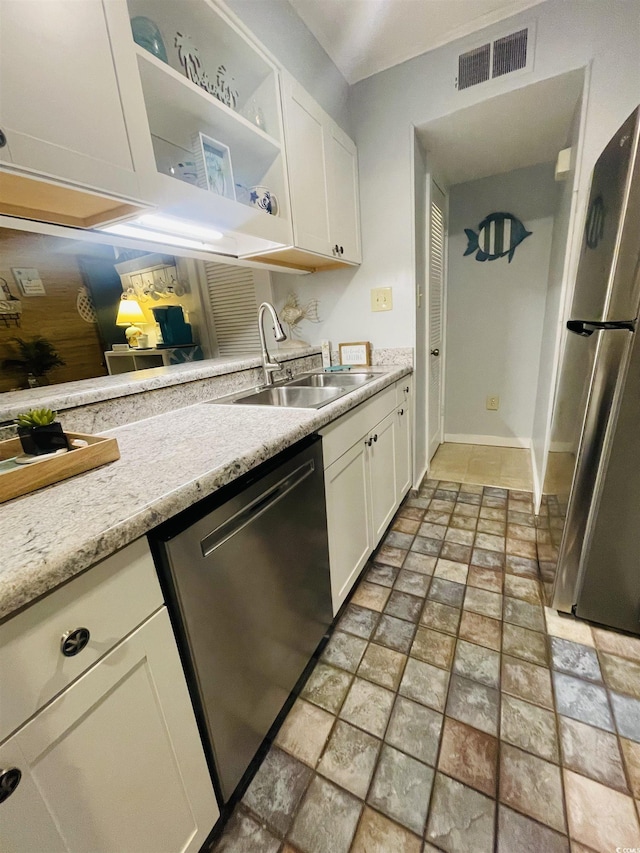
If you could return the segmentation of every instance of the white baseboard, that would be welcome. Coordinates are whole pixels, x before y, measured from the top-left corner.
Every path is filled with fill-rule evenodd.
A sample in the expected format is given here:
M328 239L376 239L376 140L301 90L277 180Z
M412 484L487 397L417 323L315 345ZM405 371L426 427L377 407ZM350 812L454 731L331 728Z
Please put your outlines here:
M445 442L480 445L529 449L531 446L531 439L523 437L507 437L483 435L451 434L445 434L444 439Z
M575 453L575 445L570 442L551 442L549 450L551 452L566 453Z

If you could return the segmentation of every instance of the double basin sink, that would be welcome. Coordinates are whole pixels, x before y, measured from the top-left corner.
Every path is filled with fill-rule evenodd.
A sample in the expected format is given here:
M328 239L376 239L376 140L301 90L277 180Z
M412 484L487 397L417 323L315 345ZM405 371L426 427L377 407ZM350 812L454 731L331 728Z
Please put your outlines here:
M376 379L380 374L368 372L346 373L307 373L265 388L256 389L243 394L211 401L215 403L235 403L245 405L261 405L297 408L319 408L335 400L349 392Z

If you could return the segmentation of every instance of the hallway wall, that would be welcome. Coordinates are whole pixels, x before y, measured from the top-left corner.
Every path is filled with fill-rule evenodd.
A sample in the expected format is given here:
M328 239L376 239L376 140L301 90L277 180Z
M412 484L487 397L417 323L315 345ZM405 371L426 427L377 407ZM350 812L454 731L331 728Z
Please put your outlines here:
M553 227L559 191L554 179L554 164L545 164L455 186L450 189L449 216L446 370L445 383L445 440L503 444L507 446L528 446L532 433ZM474 254L463 256L468 244L464 228L478 232L478 225L488 214L499 211L508 212L519 218L532 234L519 245L510 264L507 257L478 263ZM486 397L490 395L500 396L500 408L495 412L486 410Z

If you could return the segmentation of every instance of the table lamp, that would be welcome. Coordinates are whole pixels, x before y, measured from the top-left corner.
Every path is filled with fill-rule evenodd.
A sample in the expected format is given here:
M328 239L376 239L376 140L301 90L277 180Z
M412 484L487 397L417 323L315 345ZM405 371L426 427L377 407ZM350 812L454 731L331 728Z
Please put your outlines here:
M116 325L121 326L126 326L125 335L128 343L130 347L137 347L139 338L143 333L142 329L136 324L141 322L146 323L145 317L137 299L123 296L119 304L116 320Z

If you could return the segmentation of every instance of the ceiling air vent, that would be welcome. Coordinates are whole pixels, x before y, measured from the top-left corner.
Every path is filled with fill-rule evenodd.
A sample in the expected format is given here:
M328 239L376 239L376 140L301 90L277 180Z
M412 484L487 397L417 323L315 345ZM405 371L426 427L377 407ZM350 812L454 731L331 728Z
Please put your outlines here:
M493 46L493 70L492 75L494 78L526 67L527 61L527 49L528 29L524 29L494 41Z
M455 87L460 91L476 85L514 72L531 70L533 63L533 52L535 25L532 24L517 31L471 49L458 56L458 70Z
M465 89L469 87L486 81L490 79L491 57L491 44L488 43L467 52L459 56L458 61L458 71L457 86L459 90Z

